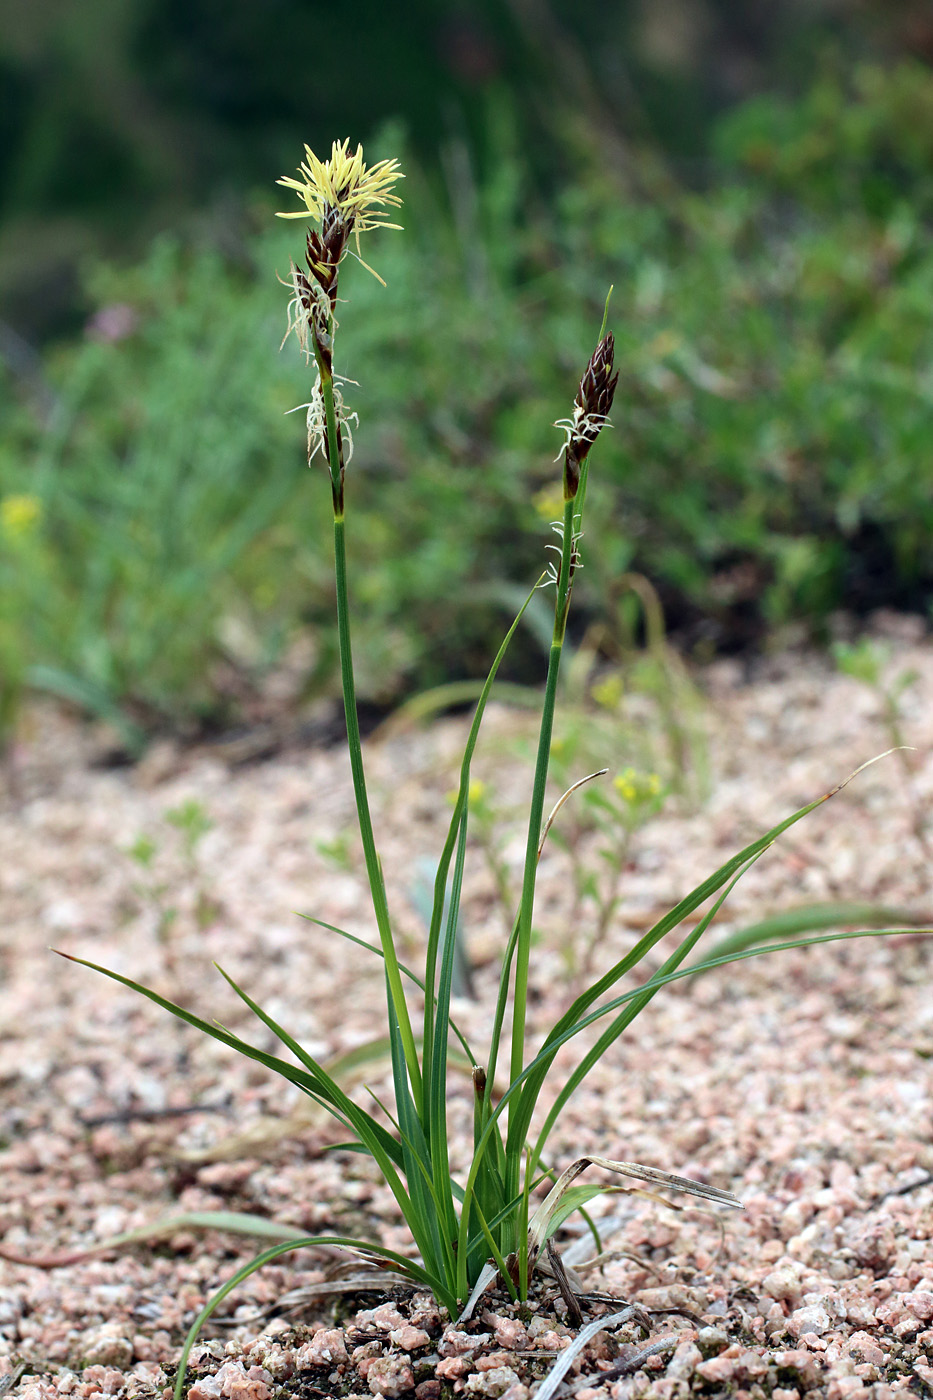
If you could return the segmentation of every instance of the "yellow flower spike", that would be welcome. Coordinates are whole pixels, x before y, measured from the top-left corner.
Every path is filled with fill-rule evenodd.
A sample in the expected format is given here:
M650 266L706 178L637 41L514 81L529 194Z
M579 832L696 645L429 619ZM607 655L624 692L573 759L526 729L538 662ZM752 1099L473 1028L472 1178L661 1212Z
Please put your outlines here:
M41 518L42 512L42 504L38 497L26 494L5 496L0 502L0 528L7 537L21 536L31 531Z
M349 140L340 143L334 142L330 159L322 162L306 144L304 161L299 166L299 172L304 178L281 177L277 183L294 190L305 204L305 210L280 212L276 216L288 219L313 217L325 227L336 215L355 236L359 261L359 234L378 227L401 229L400 225L388 222L388 212L383 206L401 207L402 199L392 192L396 182L404 177L395 159L384 160L369 168L364 164L362 145L350 156Z
M348 141L333 142L330 160L321 161L306 144L305 159L298 167L302 180L282 176L277 183L296 192L305 205L305 210L277 212L277 217L306 219L309 215L321 224L324 242L318 239L318 250L325 249L335 224L338 228L338 248L333 258L333 270L346 252L345 241L351 230L355 238L357 258L380 282L384 280L360 257L359 238L361 233L379 227L401 229L400 225L388 223L388 212L383 206L401 206L401 198L392 192L396 181L404 177L395 159L384 160L369 168L364 164L362 145L351 156ZM312 274L317 277L318 272L312 262Z
M404 177L395 159L382 161L370 168L364 164L362 145L350 156L349 140L340 143L334 142L330 159L323 163L306 144L304 161L298 166L303 180L282 176L276 183L296 191L305 204L306 211L280 212L278 218L306 218L309 213L313 218L323 221L328 211L337 211L359 233L379 226L397 228L401 226L385 223L389 215L378 205L401 206L402 200L391 191L396 181Z

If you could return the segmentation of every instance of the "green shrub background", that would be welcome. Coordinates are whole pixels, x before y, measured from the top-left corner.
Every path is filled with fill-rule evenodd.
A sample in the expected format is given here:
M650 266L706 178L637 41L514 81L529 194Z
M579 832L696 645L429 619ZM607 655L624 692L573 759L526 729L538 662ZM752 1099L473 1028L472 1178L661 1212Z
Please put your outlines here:
M591 487L593 504L579 587L580 616L618 625L618 576L633 567L651 579L686 641L701 653L760 641L791 622L819 636L833 610L891 605L925 613L933 593L933 73L916 62L820 78L802 100L757 97L721 119L713 134L714 172L697 190L645 168L623 184L589 151L551 197L531 189L507 105L488 107L489 175L460 182L453 202L385 129L366 155L399 154L406 170L404 232L373 235L366 254L388 285L348 267L340 331L347 400L361 415L348 482L361 694L381 704L448 678L483 672L516 596L540 570L560 438L550 423L567 412L610 285L620 378L611 431L601 439ZM290 343L279 353L288 294L275 280L301 248L300 226L273 221L273 194L257 196L250 235L233 252L160 237L135 265L96 265L87 272L87 297L100 308L130 307L130 332L113 341L92 335L49 347L43 367L50 393L41 413L8 374L1 383L0 500L38 499L36 519L0 518L0 654L3 718L9 724L25 684L52 689L146 729L235 722L249 712L283 658L301 656L295 699L335 690L326 474L305 466L303 413L311 379ZM525 675L540 647L532 624L512 674Z

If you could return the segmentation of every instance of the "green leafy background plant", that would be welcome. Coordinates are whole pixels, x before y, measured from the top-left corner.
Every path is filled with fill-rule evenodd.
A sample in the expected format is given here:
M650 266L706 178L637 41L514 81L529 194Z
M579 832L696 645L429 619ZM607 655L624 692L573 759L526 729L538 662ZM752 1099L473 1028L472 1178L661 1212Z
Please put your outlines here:
M819 632L832 610L890 604L925 611L933 582L928 543L933 522L933 472L929 450L933 167L923 112L933 107L933 76L917 64L821 79L800 103L760 97L723 118L715 134L716 173L704 189L624 187L586 159L548 205L529 189L506 107L489 107L487 138L496 158L453 208L439 185L407 164L405 236L383 250L385 287L360 277L346 373L361 382L355 540L362 698L383 703L448 679L476 675L537 556L539 521L533 503L556 447L550 407L581 359L607 282L613 281L621 387L593 503L603 524L603 547L579 581L577 618L617 626L616 579L635 567L655 584L671 624L702 650L746 644L791 621ZM304 640L298 696L331 693L337 676L329 575L314 517L319 504L291 450L295 426L284 413L305 398L300 367L274 352L285 326L271 268L287 271L288 238L281 230L252 235L233 256L161 238L138 266L92 268L87 283L99 307L129 306L134 329L115 343L93 338L51 350L45 367L54 402L43 423L20 402L10 380L0 381L6 427L0 445L0 496L36 496L43 512L29 543L0 538L0 631L8 721L25 684L56 690L119 723L131 747L153 728L225 723L261 708L268 674ZM511 677L527 679L541 650L527 627L508 662ZM388 133L373 150L399 147Z

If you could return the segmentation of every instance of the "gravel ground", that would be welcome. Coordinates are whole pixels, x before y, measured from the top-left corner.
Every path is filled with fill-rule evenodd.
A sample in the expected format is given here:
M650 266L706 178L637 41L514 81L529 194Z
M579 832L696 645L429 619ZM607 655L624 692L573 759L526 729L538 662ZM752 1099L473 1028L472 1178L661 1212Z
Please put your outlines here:
M342 751L290 749L260 764L234 765L226 751L157 745L137 768L101 766L101 735L40 708L9 763L0 813L0 897L0 1240L8 1256L79 1258L50 1269L0 1260L0 1396L162 1396L195 1311L254 1249L233 1236L178 1227L157 1243L85 1258L81 1252L119 1232L197 1210L249 1211L317 1233L376 1234L395 1249L407 1247L388 1192L362 1157L321 1151L339 1136L286 1088L123 989L49 953L50 944L132 975L237 1030L256 1034L211 963L219 962L316 1054L330 1056L365 1042L382 1022L380 976L361 952L295 916L299 909L364 936L372 935L354 844L348 766ZM559 1167L587 1151L694 1176L741 1196L745 1214L662 1204L634 1194L605 1197L606 1255L589 1267L586 1240L563 1234L590 1298L586 1319L607 1318L573 1360L557 1393L587 1400L698 1395L857 1398L933 1394L933 1019L927 939L910 935L766 957L661 994L577 1093L552 1141ZM308 1296L287 1311L282 1295L328 1280L334 1259L307 1250L257 1272L228 1302L224 1322L195 1353L191 1400L277 1400L284 1396L498 1396L527 1400L576 1335L547 1279L524 1311L491 1294L457 1327L423 1294ZM878 698L816 656L789 653L758 665L750 682L736 663L719 663L705 675L716 785L701 814L665 812L638 835L622 908L597 958L606 966L659 914L740 846L889 746ZM904 739L915 746L910 777L896 755L874 765L775 845L733 892L724 931L791 904L843 898L891 904L932 922L933 884L923 829L933 783L933 645L907 624L887 624L895 634L891 673L918 672L903 698ZM436 850L465 727L459 719L370 744L368 759L389 893L409 957L417 961L420 931L409 901L412 861ZM545 1028L564 1007L574 944L566 864L556 848L542 859L531 1032ZM457 1015L481 1041L491 1002L502 919L480 861L468 880L466 914L478 999L457 1004ZM528 785L512 754L520 717L496 709L477 771L503 791ZM196 801L213 822L191 856L165 813ZM470 1117L465 1087L451 1083L454 1150ZM374 1063L365 1081L380 1093L387 1067Z

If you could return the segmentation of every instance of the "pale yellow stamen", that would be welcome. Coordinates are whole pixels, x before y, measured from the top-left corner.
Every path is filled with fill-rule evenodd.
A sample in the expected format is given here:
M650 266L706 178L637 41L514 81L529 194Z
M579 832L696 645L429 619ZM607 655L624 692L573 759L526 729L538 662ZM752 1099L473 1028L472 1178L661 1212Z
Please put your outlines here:
M309 215L322 221L328 209L338 211L347 222L352 222L357 234L376 227L401 227L387 222L388 214L383 206L401 206L402 200L391 191L397 180L404 178L396 160L384 160L369 168L364 164L362 147L358 146L353 155L349 153L349 140L340 143L334 142L330 159L322 162L306 144L305 159L298 168L303 180L281 177L277 183L294 190L306 205L305 210L279 213L278 218L305 218Z

